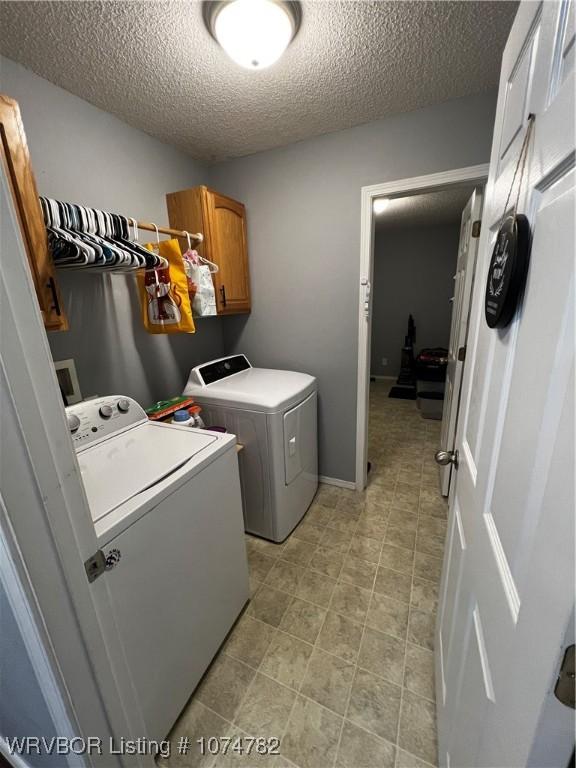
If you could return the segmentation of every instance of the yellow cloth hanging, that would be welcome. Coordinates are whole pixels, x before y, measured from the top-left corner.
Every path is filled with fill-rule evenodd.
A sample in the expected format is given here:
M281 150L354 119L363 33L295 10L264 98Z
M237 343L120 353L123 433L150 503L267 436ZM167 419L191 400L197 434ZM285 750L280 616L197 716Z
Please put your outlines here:
M142 270L137 274L141 299L143 323L148 332L156 334L175 333L179 332L194 333L195 329L189 297L185 270L179 243L177 239L169 239L156 244L145 244L148 250L157 252L168 261L168 266Z

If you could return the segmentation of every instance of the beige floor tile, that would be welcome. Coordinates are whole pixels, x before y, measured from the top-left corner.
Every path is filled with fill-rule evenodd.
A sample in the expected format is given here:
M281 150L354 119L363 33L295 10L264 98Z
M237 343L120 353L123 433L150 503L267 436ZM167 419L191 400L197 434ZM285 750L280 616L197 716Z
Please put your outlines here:
M369 562L378 563L382 545L380 539L373 539L356 534L352 539L349 554L355 557Z
M397 481L407 485L409 485L420 488L422 476L421 470L406 469L402 467L398 470Z
M433 703L404 689L402 703L399 736L399 746L414 755L434 765L436 764L437 754L435 712L435 708Z
M223 649L225 653L247 664L252 667L257 668L262 660L275 631L273 627L255 619L248 614L244 614L230 635Z
M418 521L418 533L421 533L445 539L447 527L446 521L435 517L421 515Z
M291 594L295 594L299 582L302 576L302 566L290 563L282 559L277 559L274 566L265 578L264 583L274 588Z
M287 725L281 748L281 754L301 768L320 768L320 766L331 766L335 760L341 728L342 718L312 701L298 697Z
M314 502L330 508L335 508L340 498L340 489L334 486L329 486L324 484L320 484Z
M344 552L348 550L352 536L352 531L340 531L329 527L325 528L323 536L320 543L323 548L333 548L339 551Z
M262 674L257 672L235 717L235 723L248 733L259 737L280 739L295 700L296 692L291 690Z
M196 740L203 738L207 740L211 737L220 738L228 736L232 727L228 722L207 708L197 699L193 698L176 723L168 738L171 744L171 753L169 758L161 758L156 761L159 768L205 768L213 763L214 758L210 753L202 754L201 746ZM190 751L185 755L178 755L178 742L181 737L188 737L190 741Z
M404 676L404 687L416 694L433 701L435 699L434 686L434 655L432 651L412 644L408 642L406 650L406 654Z
M444 549L444 542L443 538L426 534L419 533L416 538L415 547L416 551L436 557L440 559L442 557Z
M387 519L373 517L369 514L363 513L359 519L354 533L361 536L375 539L382 543L386 533L387 525Z
M409 608L408 604L398 601L375 592L372 595L366 621L367 626L393 636L401 640L405 640L408 623Z
M397 508L413 512L417 510L419 501L419 488L403 483L397 482L394 492L392 505Z
M362 625L332 611L328 611L325 621L317 641L318 647L328 652L336 655L348 662L355 662L359 651L363 630Z
M447 520L447 506L441 501L434 502L420 501L419 508L420 514L430 516L444 520Z
M338 508L333 510L330 519L327 524L327 527L332 528L345 533L352 534L357 524L359 515L353 512Z
M408 530L402 526L393 526L389 524L387 530L385 538L385 543L411 550L415 549L416 535L415 531Z
M396 748L392 744L365 731L349 721L345 719L336 764L337 768L377 768L394 768Z
M323 532L323 527L314 524L305 520L293 531L292 536L293 538L303 540L316 545L321 539Z
M411 597L411 605L415 608L425 611L431 612L435 612L437 608L438 598L438 584L415 577L414 576Z
M381 550L380 562L380 566L406 574L411 575L414 562L414 550L408 549L385 542Z
M435 582L440 581L442 566L442 559L428 555L424 553L416 552L415 556L414 571L414 575L419 578Z
M246 545L248 551L259 552L267 556L275 558L279 557L284 545L273 542L247 534L246 537Z
M304 519L308 523L320 526L326 525L331 515L331 508L325 507L315 501L309 508Z
M370 563L364 560L353 557L349 555L345 560L340 576L340 580L367 589L372 590L377 567L376 563Z
M400 510L393 508L391 508L388 522L390 526L395 527L403 528L410 531L416 531L418 526L418 517L417 513L408 512L407 510Z
M307 569L302 575L296 591L296 596L300 598L324 607L328 606L337 581L317 572Z
M276 561L275 559L268 556L259 551L248 551L248 562L250 575L259 581L263 582L266 576L274 565Z
M305 641L313 644L318 636L326 615L326 610L310 603L296 598L295 597L284 615L279 628Z
M392 636L370 628L366 626L358 658L358 666L368 670L398 685L402 685L405 649L404 641Z
M339 575L345 558L345 553L339 551L328 547L318 547L315 551L309 564L308 568L328 576L336 579Z
M247 614L264 622L276 627L279 625L292 599L288 594L272 588L267 585L262 585L251 601L247 609Z
M362 669L358 669L353 683L347 715L352 722L385 739L392 743L396 743L397 728L400 709L401 688Z
M339 582L335 587L330 605L331 610L341 614L350 619L359 623L363 623L367 612L370 599L370 591L345 583Z
M356 518L364 509L366 498L364 492L360 493L355 491L351 491L341 496L337 504L336 510Z
M411 608L408 625L408 633L407 638L409 642L430 650L434 650L434 640L435 624L436 618L435 614Z
M201 682L195 694L196 699L227 720L232 722L239 706L247 691L249 685L255 675L255 670L242 663L222 653L216 659Z
M249 584L250 598L252 599L261 587L262 583L253 577L249 575Z
M411 583L411 576L391 569L379 566L377 572L374 589L377 592L407 603L410 601Z
M343 715L345 711L354 674L354 666L340 658L316 648L313 652L301 688L301 693L320 704L337 713Z
M260 668L261 672L292 688L298 689L302 681L313 647L312 645L278 630L268 647Z
M287 561L301 565L307 565L311 559L316 547L314 544L293 538L289 538L285 543L282 558Z

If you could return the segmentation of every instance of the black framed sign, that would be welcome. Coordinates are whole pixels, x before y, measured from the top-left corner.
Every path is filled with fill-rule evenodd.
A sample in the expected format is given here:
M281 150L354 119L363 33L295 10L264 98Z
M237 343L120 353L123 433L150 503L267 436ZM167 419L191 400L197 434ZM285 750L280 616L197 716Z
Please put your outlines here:
M521 297L527 275L530 249L530 227L527 217L521 214L515 214L507 217L500 227L490 262L485 293L485 317L489 328L504 328L511 322Z

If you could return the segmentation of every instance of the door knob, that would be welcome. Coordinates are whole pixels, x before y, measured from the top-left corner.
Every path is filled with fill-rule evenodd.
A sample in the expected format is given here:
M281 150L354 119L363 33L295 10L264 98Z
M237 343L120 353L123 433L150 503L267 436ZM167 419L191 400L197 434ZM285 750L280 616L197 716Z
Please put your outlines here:
M446 466L452 463L457 470L458 467L458 451L451 452L449 451L440 450L435 453L435 462L442 466Z

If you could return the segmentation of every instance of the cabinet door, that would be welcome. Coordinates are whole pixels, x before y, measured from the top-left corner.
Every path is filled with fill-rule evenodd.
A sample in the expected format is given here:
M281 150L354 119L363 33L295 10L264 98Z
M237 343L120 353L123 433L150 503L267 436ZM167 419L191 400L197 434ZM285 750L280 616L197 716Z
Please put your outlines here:
M250 296L248 262L246 239L246 222L244 205L213 191L207 190L207 211L209 222L209 235L212 240L211 256L219 267L219 272L214 275L218 314L232 314L250 311Z
M0 131L1 159L10 183L14 206L17 212L34 284L45 327L49 330L66 330L68 325L56 281L54 265L48 247L47 237L23 126L18 105L15 101L0 93Z

